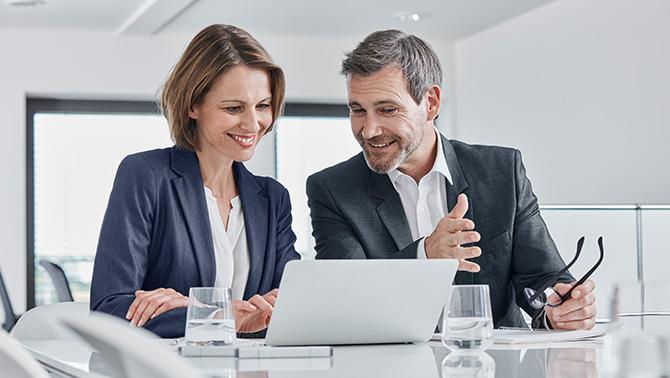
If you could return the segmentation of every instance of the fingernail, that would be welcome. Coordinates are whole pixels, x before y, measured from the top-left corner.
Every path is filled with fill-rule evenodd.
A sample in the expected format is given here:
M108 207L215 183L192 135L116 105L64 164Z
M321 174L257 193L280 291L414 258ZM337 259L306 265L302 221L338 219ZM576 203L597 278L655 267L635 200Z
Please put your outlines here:
M131 316L130 312L128 312L125 317L127 320L130 320Z
M140 321L138 324L138 327L142 327L144 325L144 321Z
M563 322L558 322L557 325L559 327L564 327L565 325L565 323Z
M580 296L580 292L579 290L575 290L574 292L573 290L573 296L574 298L578 298Z

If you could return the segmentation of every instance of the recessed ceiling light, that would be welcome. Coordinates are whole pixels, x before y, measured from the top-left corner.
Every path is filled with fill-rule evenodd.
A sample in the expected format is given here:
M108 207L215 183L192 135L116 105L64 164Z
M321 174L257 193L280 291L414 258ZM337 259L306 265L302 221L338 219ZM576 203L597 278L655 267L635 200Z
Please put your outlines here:
M402 12L397 12L392 15L393 18L401 22L418 22L427 18L427 14L417 12L413 12L401 11Z
M45 0L6 0L6 3L11 6L23 7L24 6L36 6L43 5L45 4Z

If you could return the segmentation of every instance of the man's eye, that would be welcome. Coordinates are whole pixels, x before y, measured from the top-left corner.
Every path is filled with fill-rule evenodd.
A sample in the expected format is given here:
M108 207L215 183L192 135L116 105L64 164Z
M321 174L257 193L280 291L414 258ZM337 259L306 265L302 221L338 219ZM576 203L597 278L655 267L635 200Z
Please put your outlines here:
M388 107L390 108L381 108L379 111L383 114L388 115L396 113L398 110L399 109L392 107Z
M350 110L350 114L353 115L359 115L364 114L365 111L363 109L359 108L351 108Z

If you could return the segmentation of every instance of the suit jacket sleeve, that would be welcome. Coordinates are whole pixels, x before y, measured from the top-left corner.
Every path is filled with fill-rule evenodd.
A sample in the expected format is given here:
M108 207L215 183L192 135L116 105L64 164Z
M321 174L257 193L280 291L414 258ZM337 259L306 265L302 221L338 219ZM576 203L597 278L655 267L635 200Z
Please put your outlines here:
M308 204L312 221L313 235L316 242L316 259L367 259L365 250L359 238L349 222L343 215L334 200L326 184L319 176L314 175L307 178L306 189L308 197ZM392 252L388 257L392 258L416 258L418 244L421 238L401 250Z
M536 197L533 192L531 184L527 176L519 151L515 151L514 160L517 202L513 238L512 263L513 268L512 281L515 291L517 304L525 310L535 320L533 324L534 328L539 328L541 324L541 317L542 311L534 309L528 304L524 296L523 291L525 287L538 288L556 272L562 269L565 265L550 235L546 225L541 216ZM564 282L571 282L575 279L567 273L558 280Z
M124 159L119 166L103 221L96 254L91 289L91 310L104 312L125 319L128 309L135 298L135 291L141 289L148 269L149 253L157 195L156 183L150 166L144 158L130 155ZM173 337L177 335L183 335L186 311L182 308L167 312L149 321L143 327L163 337Z

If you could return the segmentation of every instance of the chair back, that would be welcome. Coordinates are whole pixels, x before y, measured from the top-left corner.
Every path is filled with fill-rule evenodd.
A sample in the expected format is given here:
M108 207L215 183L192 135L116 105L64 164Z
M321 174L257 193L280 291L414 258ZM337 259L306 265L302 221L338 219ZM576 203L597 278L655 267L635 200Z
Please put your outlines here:
M40 366L38 362L33 359L28 352L23 349L20 344L3 330L0 330L0 361L1 373L3 377L24 378L48 378L49 376L45 370Z
M82 319L60 318L61 322L97 350L99 356L106 364L105 374L116 378L155 377L175 378L180 377L200 377L204 376L197 369L185 360L170 352L167 347L161 344L157 336L146 330L129 326L128 322L107 314L98 312L91 312L88 317Z
M45 259L40 259L39 263L46 271L50 277L54 285L56 291L58 302L69 302L74 301L69 284L68 280L63 269L57 264Z
M2 327L5 331L9 332L16 323L17 317L14 312L9 296L8 290L5 284L2 276L2 272L0 270L0 299L2 306L2 310L4 315L4 319L2 323Z
M85 302L59 302L38 306L24 313L13 328L11 333L14 338L20 341L27 340L41 340L45 339L62 340L70 340L79 338L57 320L61 317L67 317L75 320L88 317L89 311L89 303Z

